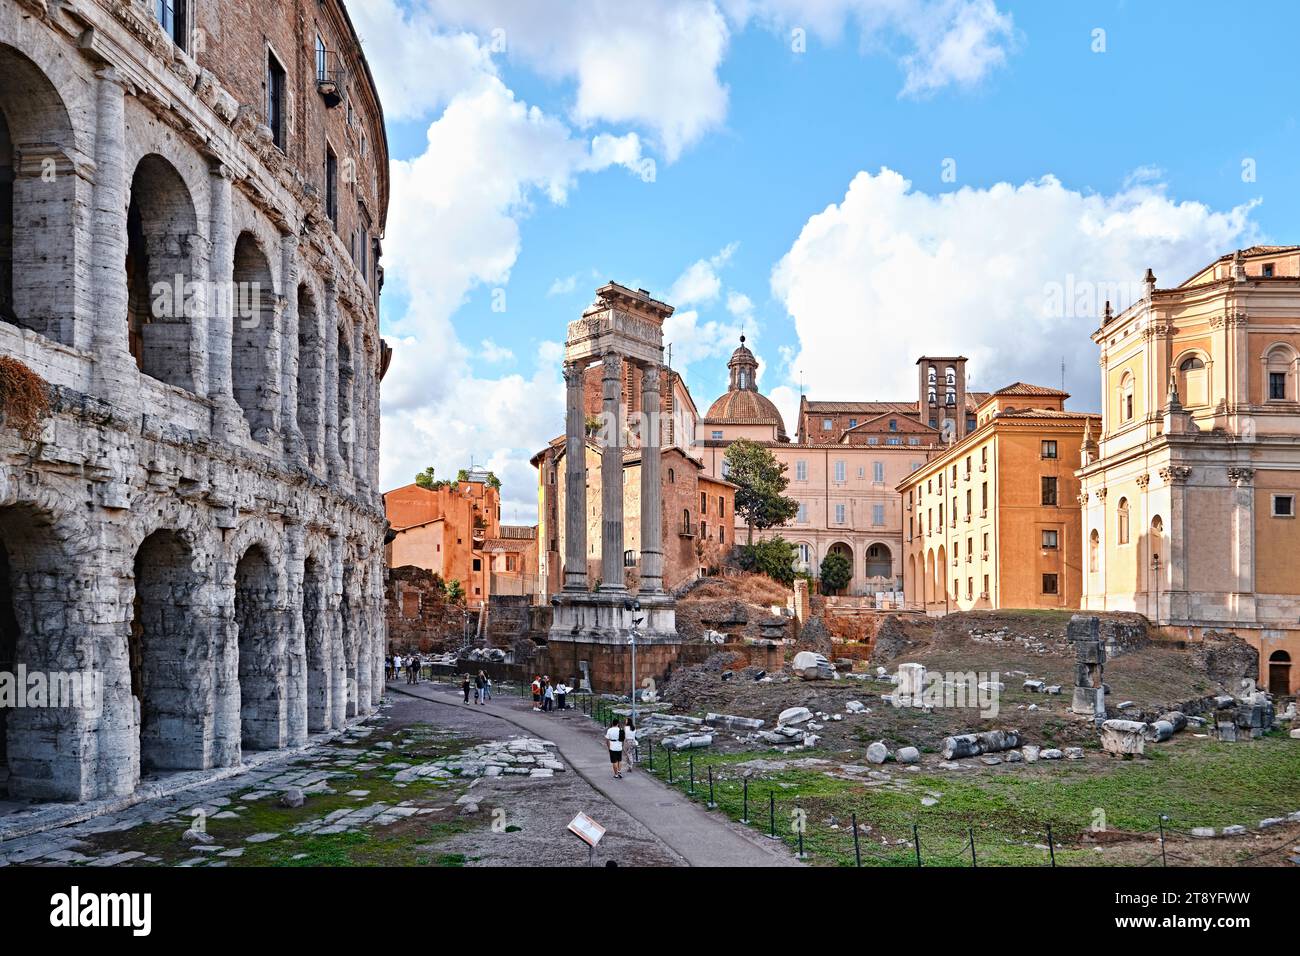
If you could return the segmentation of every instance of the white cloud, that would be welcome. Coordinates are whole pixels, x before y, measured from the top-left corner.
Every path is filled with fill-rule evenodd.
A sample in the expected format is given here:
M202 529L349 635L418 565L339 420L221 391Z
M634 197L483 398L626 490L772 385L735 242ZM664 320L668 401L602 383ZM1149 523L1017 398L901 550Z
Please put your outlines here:
M715 302L722 292L722 283L718 273L729 261L738 247L738 243L732 242L709 259L701 259L690 265L674 282L669 293L669 303L675 306L689 306Z
M498 345L491 338L482 340L479 356L484 362L496 364L494 363L512 362L515 357L513 351Z
M549 288L547 293L548 297L560 295L566 295L571 293L575 290L579 276L577 274L573 274L566 277L555 279Z
M858 28L861 48L894 55L905 73L902 95L923 96L948 86L969 87L977 84L996 68L1002 66L1019 41L1011 15L1000 12L993 0L721 0L723 8L738 30L752 19L790 40L792 31L799 28L829 44L839 41L851 24Z
M809 394L816 397L911 398L916 392L914 361L922 354L965 354L975 389L993 389L1018 379L1050 385L1060 382L1060 361L1067 363L1067 387L1076 397L1071 407L1098 408L1097 353L1089 338L1106 297L1125 298L1151 265L1163 285L1175 285L1220 253L1257 240L1250 203L1220 212L1196 202L1175 202L1160 185L1140 182L1109 196L1071 191L1050 175L1017 187L1006 183L936 195L916 191L897 173L885 168L876 175L858 172L842 201L812 216L771 275L772 290L794 319L801 349L786 367L789 381L802 369Z
M629 3L624 0L588 0L580 4L562 0L423 0L423 7L445 24L471 29L504 45L506 57L518 58L547 77L575 81L576 87L571 117L580 125L599 122L636 125L650 131L669 162L725 119L728 95L716 74L728 47L729 30L725 19L713 3L696 0L663 0L657 3Z
M405 311L385 323L395 354L383 387L382 482L385 488L404 483L430 463L442 474L453 474L473 459L498 471L507 505L530 519L536 508L536 479L527 459L552 435L563 418L563 395L557 350L541 345L532 376L481 377L471 363L503 360L509 354L487 340L475 351L462 344L450 320L477 287L492 286L492 308L514 309L507 284L520 250L519 223L538 201L563 203L580 175L618 163L637 164L636 137L578 138L564 121L522 102L497 77L484 75L454 97L428 131L426 151L412 160L392 162L393 195L386 238L386 268L394 290L408 299Z
M386 120L418 119L445 105L458 93L475 84L483 75L493 75L496 71L489 52L473 33L445 31L425 9L409 9L393 0L350 0L348 8L365 49L367 61L379 87Z

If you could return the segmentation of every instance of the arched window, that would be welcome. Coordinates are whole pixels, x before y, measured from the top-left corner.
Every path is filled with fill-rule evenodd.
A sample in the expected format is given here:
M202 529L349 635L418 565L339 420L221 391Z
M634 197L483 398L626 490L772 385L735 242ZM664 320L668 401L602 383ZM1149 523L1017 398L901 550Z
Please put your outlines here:
M691 534L692 524L690 509L683 509L682 516L682 533L687 535Z
M269 261L257 239L250 232L243 232L237 239L234 256L233 285L230 296L232 315L232 338L231 371L234 397L243 411L253 439L263 443L269 440L274 411L274 392L269 386L278 374L271 362L270 334L275 325L276 291Z
M1121 422L1127 422L1132 420L1134 416L1134 380L1131 373L1125 372L1121 378L1118 395L1119 407L1119 418Z
M1295 367L1296 363L1294 351L1285 345L1276 345L1270 349L1266 355L1266 400L1271 401L1297 401L1297 395L1295 377Z
M927 399L930 406L937 406L937 368L929 365L927 373Z
M1199 355L1191 355L1178 364L1178 383L1180 399L1184 406L1202 406L1209 403L1207 369L1206 364Z
M196 265L192 249L198 245L196 215L187 186L175 168L161 156L152 153L141 160L132 177L127 223L128 338L130 351L139 369L153 378L184 389L193 390L196 358L205 345L194 340L195 330L191 320L204 306L193 286Z
M1099 534L1097 530L1093 529L1089 538L1089 571L1093 573L1099 571Z
M1126 498L1121 498L1118 504L1117 515L1117 543L1121 545L1129 544L1130 539L1130 520L1129 505Z
M954 407L956 403L956 371L954 366L947 366L945 373L945 406L950 407Z

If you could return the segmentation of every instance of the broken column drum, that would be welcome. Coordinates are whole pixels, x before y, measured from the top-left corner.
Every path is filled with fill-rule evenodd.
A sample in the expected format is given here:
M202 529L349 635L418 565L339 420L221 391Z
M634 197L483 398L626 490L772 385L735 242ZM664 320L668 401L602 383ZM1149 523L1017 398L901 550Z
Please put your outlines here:
M1096 616L1073 615L1067 626L1067 640L1074 645L1076 654L1076 676L1071 709L1076 714L1090 716L1099 721L1105 718L1105 693L1104 676L1105 646L1100 636L1100 621Z

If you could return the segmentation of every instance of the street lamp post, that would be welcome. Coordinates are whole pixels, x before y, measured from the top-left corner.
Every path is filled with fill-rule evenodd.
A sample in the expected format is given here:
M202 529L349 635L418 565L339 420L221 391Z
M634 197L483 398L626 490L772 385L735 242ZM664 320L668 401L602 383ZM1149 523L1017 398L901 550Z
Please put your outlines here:
M634 727L637 719L637 707L636 648L638 635L638 626L644 621L644 617L634 617L629 632L629 643L631 647L631 717ZM625 610L636 612L642 610L638 600L629 600L625 602Z

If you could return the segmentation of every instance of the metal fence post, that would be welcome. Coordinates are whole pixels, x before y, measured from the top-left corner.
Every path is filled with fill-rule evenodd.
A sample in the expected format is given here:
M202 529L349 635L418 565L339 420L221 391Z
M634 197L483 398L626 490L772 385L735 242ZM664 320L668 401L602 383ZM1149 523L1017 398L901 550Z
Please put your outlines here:
M743 805L741 823L747 825L751 822L748 817L748 777L743 778Z
M695 792L694 783L693 758L693 751L688 753L689 781L689 787L688 791L691 796L694 796Z
M668 760L667 775L669 785L673 784L672 757L672 750L668 749Z
M977 866L975 846L973 831L973 827L968 829L970 843L970 847L972 863L973 868Z
M919 840L919 832L917 824L913 824L912 828L913 832L913 836L916 864L918 868L922 867L922 861Z
M708 773L709 791L709 795L708 808L712 809L717 807L714 791L714 784L712 771L712 767L710 764L707 769Z
M769 807L770 837L775 839L776 837L774 810L774 792L769 789Z
M853 834L855 858L855 865L860 868L862 864L861 857L858 828L856 820L856 813L851 813L851 821L853 830Z
M1047 834L1049 853L1052 867L1056 867L1054 852L1054 842L1051 825L1049 822L1047 825Z
M654 768L653 745L653 739L647 739L648 751L648 762L650 771L653 772Z
M1165 833L1163 825L1168 816L1161 814L1159 820L1160 836L1162 863L1162 867L1167 867L1166 842Z

